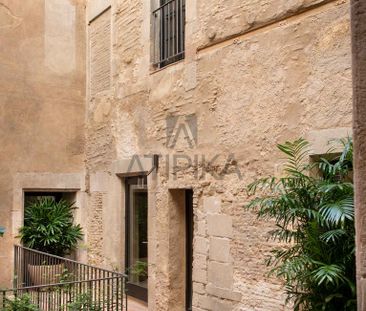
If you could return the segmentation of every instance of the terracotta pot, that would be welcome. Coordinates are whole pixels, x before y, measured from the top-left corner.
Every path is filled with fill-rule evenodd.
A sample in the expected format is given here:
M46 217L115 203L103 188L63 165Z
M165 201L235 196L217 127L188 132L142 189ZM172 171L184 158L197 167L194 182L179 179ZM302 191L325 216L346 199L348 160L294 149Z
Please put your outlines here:
M64 264L62 263L63 264L53 265L28 265L28 271L30 276L31 282L32 282L34 286L40 285L44 285L58 283L60 282L62 274L64 271Z

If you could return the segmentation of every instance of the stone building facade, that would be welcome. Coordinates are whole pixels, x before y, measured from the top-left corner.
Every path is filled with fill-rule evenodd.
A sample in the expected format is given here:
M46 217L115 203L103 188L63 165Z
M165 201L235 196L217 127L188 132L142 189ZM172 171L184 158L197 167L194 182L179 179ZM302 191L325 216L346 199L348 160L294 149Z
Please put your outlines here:
M57 91L46 91L60 99L62 90L75 101L69 113L58 112L55 116L62 116L62 136L65 140L58 141L53 133L55 150L40 137L43 148L58 159L58 166L52 166L56 158L31 158L8 174L14 181L10 183L2 176L5 192L1 210L14 238L22 217L22 193L28 189L53 189L74 191L79 206L77 221L81 222L86 234L79 256L90 263L120 270L132 269L126 260L131 246L126 238L131 234L131 217L131 189L147 192L147 241L142 241L148 250L143 262L148 264L147 291L149 310L160 311L184 310L191 298L194 311L254 310L286 310L282 287L278 280L267 277L264 259L274 244L266 238L272 225L258 220L253 212L243 209L248 200L245 187L258 176L280 173L282 161L275 144L303 136L311 142L313 155L324 154L330 139L350 135L352 124L351 48L349 2L345 0L230 0L186 0L184 57L165 66L155 66L153 62L160 39L156 37L156 11L163 2L146 0L90 0L85 3L85 20L83 8L77 1L57 0L53 6L63 3L80 8L78 24L81 35L73 41L86 47L85 60L81 49L77 63L78 80L65 76L57 81ZM190 240L190 207L193 213L193 250L186 246ZM10 167L15 158L8 153L2 167ZM69 148L69 137L80 152L76 157ZM192 297L187 297L186 282L192 283ZM68 83L81 92L73 94L63 83ZM14 212L11 220L6 217L10 205ZM192 282L189 278L191 257L193 261ZM8 250L13 239L10 235L6 240ZM0 76L4 81L9 73L1 71ZM10 11L21 16L25 15L14 8ZM53 1L38 1L42 7ZM18 42L10 34L7 42ZM39 132L48 134L29 121ZM85 137L82 141L75 142L76 137ZM18 172L28 174L18 178ZM1 56L6 54L0 45ZM85 81L86 99L83 94ZM46 83L41 89L49 89ZM0 34L4 31L0 23Z
M154 14L157 4L153 1L89 1L87 6L88 32L88 89L86 139L86 171L89 188L88 192L88 259L92 262L112 266L123 266L125 226L124 181L128 175L152 171L148 178L148 298L150 310L183 310L184 302L184 254L182 227L185 189L193 189L194 225L193 252L193 310L285 310L281 284L265 275L264 259L272 246L265 236L272 226L257 220L253 213L243 208L247 200L245 186L259 176L276 173L281 168L281 159L275 148L275 144L302 136L313 142L313 154L325 153L329 139L351 135L352 110L351 56L349 1L202 1L186 0L185 59L158 69L152 63L156 39L153 34ZM186 128L187 140L178 138L172 147L169 129L171 117ZM148 155L159 154L159 168L155 170ZM189 120L197 121L196 131L189 132ZM136 155L142 160L137 166ZM95 41L102 45L96 48Z
M45 1L23 0L19 1L9 0L1 0L0 5L0 178L0 225L6 228L5 236L0 239L0 287L10 286L12 278L12 247L23 219L23 196L28 191L64 191L75 193L84 187L84 163L85 69L85 10L83 2L77 0L69 1L49 0Z

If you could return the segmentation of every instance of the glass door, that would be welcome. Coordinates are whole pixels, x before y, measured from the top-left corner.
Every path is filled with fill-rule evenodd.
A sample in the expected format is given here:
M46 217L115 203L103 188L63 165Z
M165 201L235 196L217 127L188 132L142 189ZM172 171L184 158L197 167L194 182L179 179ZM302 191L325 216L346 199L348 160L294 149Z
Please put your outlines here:
M147 181L146 175L141 177L133 177L126 179L126 268L129 278L127 286L128 294L129 295L141 300L147 301L148 265L148 204Z

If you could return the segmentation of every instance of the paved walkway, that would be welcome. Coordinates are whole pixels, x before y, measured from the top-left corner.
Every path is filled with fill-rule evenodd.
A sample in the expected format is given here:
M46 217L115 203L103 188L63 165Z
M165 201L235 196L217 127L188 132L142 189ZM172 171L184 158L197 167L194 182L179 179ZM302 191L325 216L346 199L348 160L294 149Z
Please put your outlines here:
M147 304L131 297L128 297L128 310L126 311L147 311L148 309Z

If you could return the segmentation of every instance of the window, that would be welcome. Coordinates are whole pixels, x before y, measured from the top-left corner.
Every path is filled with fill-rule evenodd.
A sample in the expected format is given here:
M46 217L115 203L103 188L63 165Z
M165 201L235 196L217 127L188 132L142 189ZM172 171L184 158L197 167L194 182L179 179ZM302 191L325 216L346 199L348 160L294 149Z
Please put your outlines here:
M154 44L154 53L153 62L156 67L161 68L184 58L185 44L185 0L160 0L160 7L153 11Z

